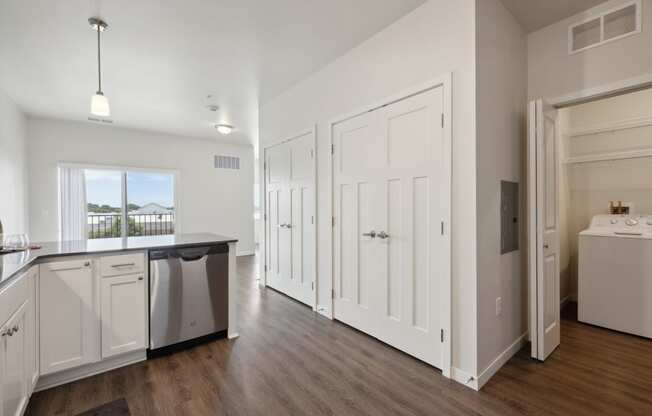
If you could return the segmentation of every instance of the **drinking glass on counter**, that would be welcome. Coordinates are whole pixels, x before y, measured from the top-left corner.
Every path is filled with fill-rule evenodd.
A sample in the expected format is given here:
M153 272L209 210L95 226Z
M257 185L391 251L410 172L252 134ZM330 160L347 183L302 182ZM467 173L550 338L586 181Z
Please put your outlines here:
M29 245L29 237L25 234L12 234L5 236L4 240L4 244L3 244L5 248L17 250L22 249L26 249Z

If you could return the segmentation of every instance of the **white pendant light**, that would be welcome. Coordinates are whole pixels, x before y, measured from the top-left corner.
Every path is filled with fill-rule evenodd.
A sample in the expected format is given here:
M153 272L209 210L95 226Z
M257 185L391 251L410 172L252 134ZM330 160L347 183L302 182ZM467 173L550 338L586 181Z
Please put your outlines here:
M215 125L215 127L220 134L227 135L231 133L234 129L234 127L230 125L226 124L219 124Z
M91 113L96 116L109 117L110 115L110 109L108 99L104 96L102 92L98 91L95 95L92 96L91 103Z
M106 22L98 18L89 18L88 21L91 26L97 33L97 50L98 72L98 89L91 99L91 113L96 116L107 117L111 116L109 103L107 97L102 93L101 78L101 32L107 30L108 26Z

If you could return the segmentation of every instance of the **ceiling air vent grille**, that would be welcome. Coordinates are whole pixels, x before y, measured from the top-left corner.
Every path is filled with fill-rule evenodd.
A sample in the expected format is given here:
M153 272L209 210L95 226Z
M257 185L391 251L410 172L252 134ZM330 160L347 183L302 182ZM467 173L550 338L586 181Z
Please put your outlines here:
M214 159L214 164L215 168L220 169L227 169L240 170L240 158L238 157L220 155L216 155Z

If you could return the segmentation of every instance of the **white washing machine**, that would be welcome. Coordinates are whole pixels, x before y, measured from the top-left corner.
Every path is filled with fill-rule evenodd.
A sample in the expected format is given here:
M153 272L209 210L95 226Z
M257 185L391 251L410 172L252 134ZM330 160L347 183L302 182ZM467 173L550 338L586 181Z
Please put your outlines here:
M578 301L578 319L582 322L632 334L652 338L652 215L597 215L592 220L590 227L579 234Z

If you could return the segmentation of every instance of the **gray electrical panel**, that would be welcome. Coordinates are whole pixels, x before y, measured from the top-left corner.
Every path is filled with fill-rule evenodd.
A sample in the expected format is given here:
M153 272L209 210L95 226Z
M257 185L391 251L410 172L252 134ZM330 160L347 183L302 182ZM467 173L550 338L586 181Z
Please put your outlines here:
M517 182L501 181L501 199L500 203L501 221L501 254L508 253L519 249L519 186Z

